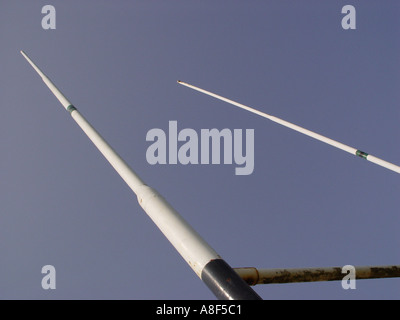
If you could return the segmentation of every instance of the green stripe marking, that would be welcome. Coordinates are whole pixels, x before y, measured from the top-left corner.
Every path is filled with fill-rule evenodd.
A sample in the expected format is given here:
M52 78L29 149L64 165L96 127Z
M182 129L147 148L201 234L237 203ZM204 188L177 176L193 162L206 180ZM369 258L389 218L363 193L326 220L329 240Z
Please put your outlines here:
M77 110L73 105L69 105L66 109L70 114L74 111Z
M367 159L368 155L368 153L366 153L360 150L357 150L356 153L356 155L362 158Z

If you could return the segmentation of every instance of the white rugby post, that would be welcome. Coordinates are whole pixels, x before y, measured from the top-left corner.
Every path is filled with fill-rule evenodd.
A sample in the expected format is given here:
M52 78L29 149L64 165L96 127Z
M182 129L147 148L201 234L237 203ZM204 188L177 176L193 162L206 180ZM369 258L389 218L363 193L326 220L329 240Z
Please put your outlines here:
M76 122L137 196L139 204L198 276L219 299L232 300L261 300L260 296L233 270L170 205L156 190L148 186L111 147L52 82L32 61L22 50L21 53L41 77L44 82Z
M205 94L226 102L233 105L256 114L265 118L306 135L320 141L340 149L347 152L365 159L378 165L386 168L395 172L400 173L400 166L391 163L374 156L355 148L349 146L314 132L294 124L271 115L265 113L245 105L221 96L211 92L181 81L178 81L178 83L185 86Z

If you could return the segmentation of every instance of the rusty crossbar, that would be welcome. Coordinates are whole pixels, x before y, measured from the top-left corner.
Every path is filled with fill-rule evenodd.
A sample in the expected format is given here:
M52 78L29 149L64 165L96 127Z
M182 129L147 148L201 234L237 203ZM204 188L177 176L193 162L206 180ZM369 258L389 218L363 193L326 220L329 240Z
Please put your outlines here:
M233 268L245 282L252 286L259 284L289 283L304 282L331 281L335 281L342 280L346 276L346 272L342 273L342 267L314 268L266 269L259 269L252 267L246 268ZM367 279L390 278L400 277L400 265L395 265L391 266L355 266L355 271L356 279Z

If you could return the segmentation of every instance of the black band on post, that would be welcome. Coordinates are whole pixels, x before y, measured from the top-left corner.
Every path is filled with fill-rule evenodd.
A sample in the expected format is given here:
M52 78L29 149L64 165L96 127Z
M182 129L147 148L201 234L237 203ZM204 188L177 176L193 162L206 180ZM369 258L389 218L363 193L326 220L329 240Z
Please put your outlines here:
M222 259L215 259L217 260L212 260L202 269L201 278L203 281L216 296L219 300L263 300L240 276Z

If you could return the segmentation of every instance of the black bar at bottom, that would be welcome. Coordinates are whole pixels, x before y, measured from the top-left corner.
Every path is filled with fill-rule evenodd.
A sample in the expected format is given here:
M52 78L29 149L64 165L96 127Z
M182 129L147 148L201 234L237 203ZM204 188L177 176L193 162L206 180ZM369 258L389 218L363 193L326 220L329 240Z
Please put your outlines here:
M217 260L212 260L202 269L201 278L203 281L216 296L220 300L263 300L223 259L215 259Z

